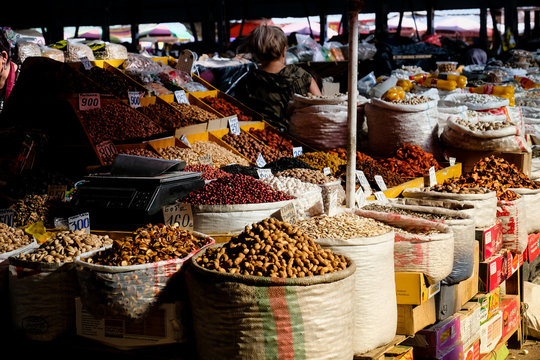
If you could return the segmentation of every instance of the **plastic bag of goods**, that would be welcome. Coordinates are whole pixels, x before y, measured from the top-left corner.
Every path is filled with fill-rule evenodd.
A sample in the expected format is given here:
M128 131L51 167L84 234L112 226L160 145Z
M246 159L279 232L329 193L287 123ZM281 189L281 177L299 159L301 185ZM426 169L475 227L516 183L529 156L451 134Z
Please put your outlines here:
M27 57L37 57L41 56L41 50L38 44L28 41L20 41L22 42L18 42L16 47L17 49L18 56L21 63L23 63Z
M225 244L216 244L193 256L186 272L186 282L192 309L194 336L199 360L220 360L280 358L331 359L352 359L354 273L356 269L355 263L347 257L323 248L295 227L275 219L266 219L248 227ZM323 261L327 266L319 266L306 257L308 250L315 256L331 260ZM227 258L233 259L232 265L227 265ZM284 246L289 250L284 252L279 245ZM247 254L240 250L245 248L249 250Z
M293 201L295 206L295 210L298 218L302 219L322 214L324 211L324 207L321 187L315 184L305 183L298 179L292 177L276 176L261 179L261 180L275 189L283 192L295 198Z
M365 105L365 114L367 119L368 131L368 147L373 154L383 156L388 156L395 152L398 148L407 143L420 146L425 151L434 154L439 154L438 137L438 118L437 101L421 97L413 97L419 99L420 103L413 103L413 100L403 100L394 102L373 98L369 103Z
M50 341L75 331L75 298L79 296L78 285L74 261L77 255L110 245L111 239L106 236L101 236L82 232L60 231L52 238L43 243L39 247L16 255L9 258L9 295L12 313L12 322L15 329L28 339L39 341Z
M358 268L355 273L354 306L354 327L353 348L355 354L362 354L389 343L395 336L397 325L397 308L394 272L394 231L389 227L373 219L361 217L347 210L335 216L321 216L308 219L295 224L323 247L344 255L353 260Z
M525 205L526 227L527 234L535 233L536 232L540 232L540 220L537 215L540 214L540 189L516 188L511 188L511 190L520 196L523 200Z
M501 220L502 224L503 240L503 248L507 249L519 254L523 253L527 247L528 243L527 222L527 215L528 210L526 207L525 199L521 197L514 200L499 200L497 204L497 218Z
M475 226L474 221L470 215L459 211L444 208L429 206L410 205L402 204L397 201L389 204L376 204L370 203L363 206L360 210L388 213L393 213L405 216L409 216L423 218L431 221L438 222L448 225L452 231L454 236L454 261L452 271L443 281L446 284L455 284L469 278L473 274L475 238Z
M448 120L447 124L442 133L441 138L447 145L469 150L482 151L521 152L530 152L531 150L519 126L512 122L508 121L474 121L457 117L451 116Z
M138 70L151 71L157 73L159 73L162 69L160 65L149 57L140 54L128 53L127 59L125 61L122 65L125 70Z
M101 42L97 43L93 43L89 45L93 51L95 58L99 60L112 60L127 59L128 55L127 49L124 45L106 42Z
M454 256L454 239L452 231L448 225L418 218L408 217L396 214L390 214L367 211L358 208L355 213L361 216L368 217L382 222L395 228L394 261L394 265L395 271L402 272L420 272L426 275L430 283L436 283L442 281L452 272Z
M41 46L41 56L50 58L54 60L56 60L60 62L64 62L65 60L65 56L64 51L50 47L46 46Z
M132 319L141 319L162 303L171 303L185 300L180 293L180 271L184 263L200 250L214 243L214 239L206 235L181 229L177 225L149 225L136 230L131 239L115 240L112 246L82 255L75 260L77 267L77 276L81 291L81 303L92 314L100 317L107 316L120 316Z
M329 149L339 147L346 147L348 140L348 115L347 96L342 94L334 96L303 96L295 93L289 107L290 117L288 132L293 136L307 145L317 149ZM363 105L368 99L362 98L358 100L357 115L359 124L363 118Z
M68 41L65 50L65 62L80 62L82 57L86 57L90 61L94 61L95 57L93 52L91 48L87 45L79 42L72 41Z
M443 192L435 191L430 188L409 188L402 191L403 200L404 204L440 207L459 211L463 213L471 216L475 223L475 227L480 228L484 228L492 226L496 222L497 214L497 195L496 191L490 191L484 188L482 192L470 189L469 193L460 192L462 193Z

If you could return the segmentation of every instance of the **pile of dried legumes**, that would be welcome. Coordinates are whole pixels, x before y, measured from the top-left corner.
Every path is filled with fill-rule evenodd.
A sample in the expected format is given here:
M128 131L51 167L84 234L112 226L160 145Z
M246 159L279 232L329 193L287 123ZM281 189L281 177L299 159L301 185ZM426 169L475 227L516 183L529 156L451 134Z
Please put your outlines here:
M310 276L322 275L346 269L350 264L345 256L334 253L332 250L323 248L298 228L287 223L273 218L269 218L250 226L246 226L245 230L220 247L208 248L204 254L197 258L197 264L207 269L226 273L281 278L298 278Z
M247 175L237 175L231 174L230 176L217 179L208 183L201 188L190 193L182 201L195 205L245 204L266 203L284 201L293 199L293 197L289 196L282 192L274 190L273 188L259 180Z

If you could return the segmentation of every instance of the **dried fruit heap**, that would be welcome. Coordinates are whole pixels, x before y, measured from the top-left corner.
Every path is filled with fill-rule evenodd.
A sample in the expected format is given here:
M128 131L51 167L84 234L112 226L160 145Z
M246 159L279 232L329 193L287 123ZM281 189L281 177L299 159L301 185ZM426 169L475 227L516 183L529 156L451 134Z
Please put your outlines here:
M514 200L520 197L516 193L510 190L512 188L517 188L540 189L540 184L531 180L513 164L510 163L504 159L493 156L484 158L476 163L471 172L465 174L458 178L449 179L444 182L442 186L455 184L460 187L471 188L486 188L497 192L497 198L500 200Z
M396 155L394 157L385 159L379 161L380 164L388 168L392 171L404 177L418 177L427 175L429 168L433 166L435 170L439 170L442 168L435 158L433 154L426 152L419 146L406 143L396 151Z

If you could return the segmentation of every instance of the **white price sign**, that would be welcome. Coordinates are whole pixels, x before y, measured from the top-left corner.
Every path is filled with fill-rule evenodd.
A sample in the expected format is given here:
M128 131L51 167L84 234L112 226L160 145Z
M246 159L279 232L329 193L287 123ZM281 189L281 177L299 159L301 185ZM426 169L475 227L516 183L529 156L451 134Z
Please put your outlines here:
M389 202L385 194L381 191L376 191L375 194L376 199L383 203L387 203Z
M451 157L450 156L449 161L450 166L454 166L456 163L456 159L455 157Z
M366 197L364 191L362 190L362 186L359 186L356 192L355 193L355 200L357 204L357 207L360 208L366 204Z
M187 203L176 203L176 204L164 206L162 208L164 220L165 224L169 225L173 225L176 223L182 228L193 232L193 214L191 205Z
M213 160L211 155L204 155L199 157L198 160L201 165L208 165L213 166Z
M111 140L107 140L100 143L96 144L96 150L98 154L98 155L103 162L106 163L112 162L118 153L118 151L116 147L112 141Z
M141 106L141 104L140 93L136 91L129 91L128 93L128 97L129 105L134 108L142 107Z
M260 179L266 178L270 178L274 176L273 175L271 169L258 169L257 172Z
M100 98L100 94L98 93L80 93L79 96L79 110L82 111L90 110L94 109L98 109L101 107Z
M329 176L331 175L331 171L330 167L325 167L323 170L324 175Z
M93 66L88 57L84 56L82 57L80 57L79 60L80 60L82 64L85 69L86 70L90 70Z
M357 170L356 172L356 176L359 182L367 193L371 193L371 187L365 175L362 170Z
M235 135L240 135L241 131L238 120L238 118L236 115L228 120L229 128L230 132Z
M183 134L180 138L181 141L189 147L191 148L191 145L185 134Z
M267 164L262 154L263 153L259 153L259 154L256 161L257 166L261 168L265 166Z
M177 90L174 92L175 98L177 103L182 103L189 104L189 101L186 94L184 90Z
M435 166L434 168L433 166L429 168L429 179L430 187L434 186L437 184L437 180Z
M280 213L282 220L282 221L287 222L291 224L294 224L297 220L297 216L294 204L293 202L290 202L282 208L280 209Z
M15 226L14 225L14 210L12 209L6 208L8 209L0 209L0 223L3 223L11 227Z
M299 147L293 147L293 157L297 157L303 154L303 149L300 145Z
M378 186L381 191L386 191L387 189L387 187L382 176L378 175L375 175L374 178Z
M90 219L89 214L88 212L77 215L68 218L68 222L69 230L74 231L78 231L83 230L87 233L90 233Z

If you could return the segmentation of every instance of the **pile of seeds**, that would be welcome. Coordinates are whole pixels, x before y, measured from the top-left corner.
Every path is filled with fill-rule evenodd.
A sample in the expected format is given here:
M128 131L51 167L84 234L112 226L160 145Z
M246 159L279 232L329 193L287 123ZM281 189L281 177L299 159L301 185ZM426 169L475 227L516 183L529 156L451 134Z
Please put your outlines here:
M299 179L303 182L317 184L324 184L338 181L338 179L331 176L328 176L317 170L313 170L300 168L293 168L295 169L290 169L275 173L275 176L292 177Z
M28 245L32 243L34 239L28 235L21 229L11 227L3 223L0 223L0 254L5 253L11 252Z
M386 206L375 204L368 204L364 206L363 205L362 210L390 213L417 217L429 220L445 220L460 219L459 217L449 216L451 215L436 214L427 212L417 211L390 206Z
M393 230L390 226L370 218L363 217L350 213L343 213L335 216L318 216L297 222L296 225L304 231L308 235L315 239L346 239L378 236L389 232Z
M468 120L459 118L455 121L458 124L468 128L474 131L484 131L497 130L512 126L515 126L515 123L508 121L484 121L472 122Z

